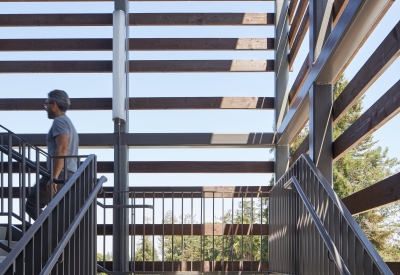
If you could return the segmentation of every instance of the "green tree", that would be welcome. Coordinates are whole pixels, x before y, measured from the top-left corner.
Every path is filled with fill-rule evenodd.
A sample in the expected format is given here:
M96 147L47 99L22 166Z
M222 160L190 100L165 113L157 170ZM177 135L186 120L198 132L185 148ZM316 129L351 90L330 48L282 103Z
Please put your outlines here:
M140 236L137 244L135 249L134 258L135 261L158 261L159 259L158 252L153 244L153 240L151 236ZM146 217L146 224L150 224L150 218Z
M141 236L137 245L134 256L135 261L158 261L159 259L158 253L156 249L153 246L152 238L149 236Z
M334 163L333 172L334 190L341 199L349 195L365 188L393 174L393 169L399 165L399 161L395 158L389 158L387 154L389 149L382 149L373 139L373 135L367 137L356 146L350 150ZM379 211L371 211L355 216L355 218L369 239L383 257L388 249L396 249L396 247L389 244L390 238L394 232L396 227L394 223L387 218L391 216L391 207L385 207ZM361 116L363 96L361 97L335 125L333 131L334 140L338 137ZM342 75L338 81L334 86L334 100L338 97L347 85L348 83L347 79ZM292 147L292 153L308 135L308 128L306 127L295 141Z
M158 245L159 251L165 261L192 261L190 260L196 261L201 260L201 246L200 248L201 240L200 236L179 236L160 236L158 239ZM183 215L183 220L181 215L179 219L172 216L172 211L167 211L164 217L163 224L193 224L197 223L194 216L193 221L190 214ZM176 234L180 232L174 232Z

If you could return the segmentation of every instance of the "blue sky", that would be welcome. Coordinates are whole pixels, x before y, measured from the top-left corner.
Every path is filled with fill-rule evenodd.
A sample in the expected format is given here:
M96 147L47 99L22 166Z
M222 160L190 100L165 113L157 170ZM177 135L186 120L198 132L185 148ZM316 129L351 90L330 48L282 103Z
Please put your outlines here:
M273 96L273 73L146 73L148 74L130 74L130 97L181 96ZM130 111L130 132L217 132L221 133L271 132L273 125L273 112L264 110L229 110L169 111ZM72 97L112 97L112 74L0 74L0 97L45 97L48 91L56 88L63 89ZM134 148L130 151L130 160L152 161L185 160L264 161L270 159L269 149L230 149L224 148L166 149ZM263 185L267 183L271 175L259 174L130 174L130 185L255 185ZM130 27L130 37L242 37L253 38L274 36L273 27ZM129 12L274 12L273 2L150 2L131 2ZM93 38L112 37L112 27L33 27L29 28L0 28L0 38ZM10 3L0 2L0 13L112 13L113 3L92 2L88 3ZM273 51L237 52L233 51L190 51L184 52L162 51L139 51L130 53L130 58L140 60L177 59L273 59L274 55ZM396 1L365 45L345 72L349 80L353 76L399 20L400 1ZM18 133L46 133L51 124L44 111L18 112L0 112L0 123ZM0 52L0 60L111 60L112 52ZM79 133L113 132L113 124L110 111L92 111L88 112L68 111ZM399 78L400 62L396 61L367 92L364 104L367 108L390 88ZM378 145L389 148L389 156L400 158L400 148L395 144L399 132L400 118L398 115L374 134L379 141ZM290 81L293 81L307 53L308 42L306 39L296 62ZM112 148L99 150L80 150L81 154L96 153L100 160L112 160ZM108 184L112 184L112 176L110 180Z

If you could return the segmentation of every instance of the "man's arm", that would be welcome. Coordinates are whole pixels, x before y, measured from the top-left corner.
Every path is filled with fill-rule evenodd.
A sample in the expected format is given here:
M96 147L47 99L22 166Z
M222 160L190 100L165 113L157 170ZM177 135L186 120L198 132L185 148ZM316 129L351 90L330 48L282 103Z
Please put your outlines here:
M69 143L69 136L65 134L59 134L55 139L57 147L56 150L55 156L66 156L68 151ZM54 159L53 170L53 176L54 178L58 178L64 166L64 159L62 158L56 158ZM57 193L57 184L53 183L53 193ZM50 180L47 185L47 189L50 194Z

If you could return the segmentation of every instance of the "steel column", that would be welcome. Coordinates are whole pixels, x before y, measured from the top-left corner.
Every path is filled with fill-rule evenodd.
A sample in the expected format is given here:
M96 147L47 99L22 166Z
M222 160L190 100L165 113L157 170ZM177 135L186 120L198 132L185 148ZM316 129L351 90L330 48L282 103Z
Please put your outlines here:
M331 185L333 181L333 157L332 148L333 128L332 119L333 89L332 84L320 84L314 82L309 92L309 125L310 133L309 137L310 155L311 158L326 178ZM321 42L317 40L325 39L331 30L331 19L326 18L327 10L331 10L331 0L311 0L309 4L310 20L310 28L309 32L310 44L310 67L312 67L320 52Z
M289 19L288 13L289 1L287 0L276 0L276 17L275 28L276 28L275 41L276 60L275 69L275 131L279 128L284 117L288 109L288 94L289 68L288 55L289 51L288 47ZM284 145L275 147L275 181L277 181L286 171L288 167L289 157L289 146L285 144Z
M128 146L122 137L124 134L129 132L129 99L129 76L128 78L129 69L129 1L125 0L114 0L114 6L115 10L121 10L125 12L126 16L126 72L126 93L125 97L126 107L126 121L119 120L115 120L114 131L115 140L114 149L114 190L113 201L114 205L128 205L128 197L129 179L128 175L129 171L128 165L129 159L129 155ZM129 264L128 230L129 222L127 208L113 208L113 222L114 226L113 237L113 271L128 271L129 269L128 262Z

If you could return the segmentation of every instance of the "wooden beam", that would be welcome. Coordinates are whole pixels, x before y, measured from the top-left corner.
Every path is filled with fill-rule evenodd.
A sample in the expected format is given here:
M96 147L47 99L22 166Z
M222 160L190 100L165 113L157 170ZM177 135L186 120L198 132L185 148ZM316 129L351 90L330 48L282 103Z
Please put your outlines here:
M187 13L189 14L183 13L137 13L133 14L130 14L130 25L141 26L145 26L180 25L274 25L275 18L273 13Z
M177 198L191 198L195 199L206 198L225 198L223 199L232 198L268 198L272 186L198 186L200 187L192 186L185 186L173 187L163 186L161 187L156 186L152 187L129 187L129 192L128 197L140 199L145 198L153 198L158 199L162 198L166 199ZM102 192L98 194L98 198L113 198L113 187L103 187ZM12 187L12 198L21 198L21 187ZM2 188L5 199L8 197L8 187ZM26 187L26 194L30 193L28 187Z
M176 272L194 272L198 273L209 272L218 272L228 274L231 272L235 272L239 273L246 272L251 274L263 271L262 273L268 273L269 269L268 261L203 261L180 261L173 261L175 262L167 261L133 261L128 263L129 269L136 274L146 274L150 272L159 272L156 274ZM113 270L113 261L98 261L98 264L109 270Z
M340 71L336 74L336 78L333 79L332 83L336 83L347 67L352 61L357 54L358 52L370 36L390 8L394 2L396 0L390 0L381 11L377 18L375 18L375 21L369 26L368 30L363 37L363 38L358 45L354 50L347 60L347 62L343 64L343 66ZM321 74L318 80L324 82L324 72L321 72ZM348 2L348 0L345 1Z
M289 4L288 11L289 20L289 24L292 24L294 18L294 14L296 10L297 5L299 0L291 0Z
M268 161L249 162L239 161L163 161L129 161L129 172L132 173L274 173L274 161ZM111 161L97 161L98 173L114 173L114 163ZM14 164L12 168L13 173L20 173L19 165ZM7 171L8 167L8 163L4 163L4 171ZM41 161L40 165L46 168L46 163Z
M395 275L399 275L400 273L400 262L386 262L386 263L393 273Z
M274 38L130 38L130 50L274 50ZM0 39L0 51L112 51L112 39L108 38L90 38L88 39Z
M289 93L289 105L290 107L293 103L306 79L308 75L310 70L309 65L309 59L308 55L307 55L299 72L296 77L295 81L293 83Z
M298 31L295 37L293 44L290 49L289 58L288 56L289 62L289 69L292 70L294 62L298 53L304 38L308 30L309 26L309 17L308 8L302 20Z
M132 61L132 59L129 63L131 73L136 72L224 72L274 72L274 60L185 60L158 60ZM0 61L0 73L112 73L112 61Z
M400 54L400 23L399 21L393 29L356 74L343 91L335 101L333 107L333 117L334 123L338 121L355 103L382 74L397 58Z
M307 136L299 146L296 150L290 157L289 162L289 166L290 166L303 154L307 154L309 150L309 137L307 134Z
M289 48L291 48L293 44L294 40L299 29L302 21L305 14L306 10L308 11L307 7L308 5L308 1L306 0L300 0L300 1L296 10L296 12L291 25L288 36L289 40Z
M129 16L129 22L131 26L167 26L172 25L176 26L197 25L250 25L274 25L274 13L131 13ZM112 13L102 14L96 14L91 14L0 14L0 26L5 27L50 26L112 26Z
M400 110L400 79L377 101L364 113L341 135L333 142L333 154L334 160L338 159L346 152L354 147L366 137L370 135L397 114Z
M333 15L333 23L336 24L343 12L346 6L349 1L350 0L335 0L333 3L333 7L332 11Z
M271 110L274 109L274 97L169 97L149 97L147 98L129 98L129 106L130 110L163 110L208 109L267 109ZM24 111L43 110L43 103L46 98L0 98L0 111L11 111L15 110L20 111ZM112 98L71 98L71 105L69 110L112 110Z
M71 0L1 0L1 2L71 2ZM78 2L112 2L112 0L81 0ZM221 1L257 1L266 2L275 1L273 0L218 0ZM216 1L214 0L183 0L186 1ZM183 1L181 0L168 0L168 2L179 1ZM133 2L138 1L143 1L141 0L129 0ZM160 0L146 0L149 1L155 1L160 2Z
M205 224L173 224L131 224L129 227L129 235L162 236L162 235L169 236L192 236L190 235L197 236L268 236L269 228L268 224L262 224L264 225L256 224L251 225L249 224ZM113 235L113 224L97 224L97 235Z
M128 133L123 135L121 141L129 146L151 146L149 147L156 146L179 146L195 146L205 146L218 147L223 146L236 147L265 147L274 147L273 141L274 135L273 133L250 133L234 134L212 133ZM96 147L111 148L116 144L117 136L116 134L97 133L91 134L87 134L81 133L79 136L80 147ZM30 143L40 147L46 146L45 140L46 134L19 134L20 137ZM16 140L13 140L13 146L19 146ZM6 145L7 137L4 137L3 141Z
M342 200L352 215L361 214L359 213L367 212L376 208L396 202L400 200L400 172L375 184L357 192L347 197Z

